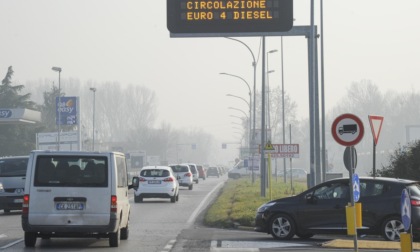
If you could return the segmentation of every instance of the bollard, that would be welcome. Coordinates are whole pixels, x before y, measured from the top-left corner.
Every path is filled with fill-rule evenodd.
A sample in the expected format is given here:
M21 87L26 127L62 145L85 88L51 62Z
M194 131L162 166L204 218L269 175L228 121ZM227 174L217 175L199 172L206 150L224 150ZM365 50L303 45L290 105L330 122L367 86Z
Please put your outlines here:
M346 206L346 213L347 231L347 235L355 235L355 229L354 212L354 207L349 204L349 205Z
M360 202L356 202L355 204L356 212L356 227L358 228L362 228L362 204Z
M401 252L412 252L412 245L411 234L406 232L402 232L401 234L400 232L400 240Z

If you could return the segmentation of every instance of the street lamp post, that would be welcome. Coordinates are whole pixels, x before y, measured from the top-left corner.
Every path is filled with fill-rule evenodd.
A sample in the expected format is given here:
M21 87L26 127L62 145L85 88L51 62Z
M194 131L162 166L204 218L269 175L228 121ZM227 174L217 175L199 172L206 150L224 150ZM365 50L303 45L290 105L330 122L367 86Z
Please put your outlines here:
M274 72L274 70L270 70L269 65L269 54L274 53L278 51L277 49L274 49L267 52L267 122L268 120L267 130L266 135L267 133L266 139L269 139L271 142L271 130L270 132L270 136L268 136L268 129L271 128L271 124L270 107L270 89L269 78L269 74Z
M251 130L252 132L251 125L251 106L250 102L247 101L243 98L242 97L230 94L225 95L227 96L234 97L242 100L248 105L249 109L249 131L248 144L249 150L250 152L251 144Z
M56 107L56 111L58 111L58 118L57 143L57 149L59 152L61 143L60 141L60 137L61 121L61 113L60 109L61 103L61 74L62 68L60 67L52 67L52 70L58 72L59 74L59 82L58 93L58 106Z
M93 114L92 118L93 124L92 141L92 151L96 150L95 149L95 94L97 89L95 88L90 88L90 89L93 93Z

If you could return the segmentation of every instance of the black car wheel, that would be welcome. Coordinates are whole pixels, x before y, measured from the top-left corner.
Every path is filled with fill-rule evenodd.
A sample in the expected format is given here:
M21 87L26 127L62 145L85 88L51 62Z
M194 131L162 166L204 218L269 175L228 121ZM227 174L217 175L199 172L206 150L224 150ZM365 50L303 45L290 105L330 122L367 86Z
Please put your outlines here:
M140 196L134 195L134 202L137 203L141 203L143 200L144 199Z
M277 214L271 219L269 227L270 227L270 232L273 237L274 238L280 240L287 240L292 238L295 234L295 226L294 222L288 215L284 214Z
M385 240L392 241L396 241L400 240L400 233L405 231L404 230L404 226L399 217L397 216L393 216L386 219L385 220L382 225L382 236L383 236Z

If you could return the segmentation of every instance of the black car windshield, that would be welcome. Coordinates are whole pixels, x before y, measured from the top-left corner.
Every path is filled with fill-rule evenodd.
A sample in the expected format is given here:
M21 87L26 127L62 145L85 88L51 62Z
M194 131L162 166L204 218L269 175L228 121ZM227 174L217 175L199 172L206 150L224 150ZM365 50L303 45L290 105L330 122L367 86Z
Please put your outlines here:
M26 172L27 168L28 158L10 158L6 159L0 159L0 177L19 177L26 176Z

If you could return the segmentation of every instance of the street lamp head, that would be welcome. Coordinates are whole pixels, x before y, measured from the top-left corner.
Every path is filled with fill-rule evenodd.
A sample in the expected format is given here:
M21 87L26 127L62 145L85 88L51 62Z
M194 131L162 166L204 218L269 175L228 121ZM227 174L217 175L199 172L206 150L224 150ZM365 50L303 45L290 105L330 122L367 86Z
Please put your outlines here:
M61 72L62 70L62 68L60 67L52 67L52 70L57 72Z
M91 91L96 92L97 89L95 88L90 88Z
M273 49L273 50L268 51L268 53L274 53L278 51L277 49Z
M275 72L275 70L269 70L267 73L269 74Z

